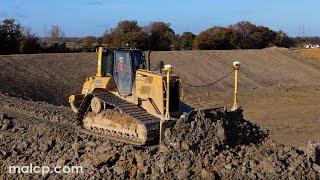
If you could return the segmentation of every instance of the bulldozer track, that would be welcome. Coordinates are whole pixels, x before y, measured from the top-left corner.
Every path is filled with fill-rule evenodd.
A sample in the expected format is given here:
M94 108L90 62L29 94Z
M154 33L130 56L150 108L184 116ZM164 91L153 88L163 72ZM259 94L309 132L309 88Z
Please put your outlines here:
M97 97L101 100L104 105L104 107L109 106L113 107L117 110L123 115L127 115L138 123L142 124L146 127L147 131L147 142L141 142L138 138L127 135L120 132L112 131L107 130L109 129L91 128L92 132L83 128L81 131L88 134L105 138L119 141L131 144L141 145L146 144L151 144L155 143L159 141L160 129L160 118L154 116L150 114L145 110L132 103L126 101L107 91L101 89L97 89L91 94L87 95L80 105L79 110L77 114L77 118L79 125L83 126L83 120L86 115L90 110L90 102L93 97Z
M119 134L111 133L106 133L102 134L101 132L97 130L98 131L90 130L92 131L82 128L77 130L79 131L78 132L93 136L99 138L110 140L116 142L120 142L124 143L129 144L140 146L145 145L140 142L141 141L136 141L133 139L129 139L125 137L119 136L117 135Z
M121 139L121 137L116 137L108 136L108 139L105 135L96 133L82 128L73 123L63 121L61 122L46 120L36 116L31 115L28 113L21 111L21 109L18 110L14 109L7 109L6 113L7 112L14 112L15 115L19 114L25 116L25 118L21 118L17 123L18 123L23 126L29 126L33 124L38 126L39 127L49 127L53 129L60 129L64 131L62 132L68 132L73 134L77 134L80 133L84 134L98 138L106 139L116 142L120 140L121 142L129 144L138 145L139 145L139 142L129 141L125 139ZM4 131L1 133L5 133L10 135L13 132L8 132Z

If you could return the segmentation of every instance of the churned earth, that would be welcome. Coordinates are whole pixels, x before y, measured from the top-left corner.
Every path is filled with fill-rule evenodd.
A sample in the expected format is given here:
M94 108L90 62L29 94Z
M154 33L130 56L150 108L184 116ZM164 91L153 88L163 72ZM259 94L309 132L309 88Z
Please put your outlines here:
M268 131L243 119L241 109L236 112L226 112L222 109L211 109L192 111L183 115L172 130L166 130L164 141L159 145L144 147L134 146L95 137L79 133L77 129L74 116L70 109L62 106L58 107L45 103L40 103L1 95L1 111L7 113L1 122L0 140L0 174L4 177L9 179L18 177L25 178L41 178L42 174L8 174L8 165L45 165L50 167L79 165L83 167L83 174L46 174L44 178L52 179L59 178L70 178L74 177L87 178L91 177L112 179L117 178L145 178L164 179L177 178L181 179L190 178L218 179L241 178L293 178L300 179L305 178L314 179L319 178L320 170L319 144L313 144L309 151L302 151L292 147L279 144L268 138ZM39 105L44 108L39 109Z
M75 115L66 104L68 95L79 92L85 77L95 74L96 66L95 54L90 53L68 54L48 54L0 56L0 164L0 173L3 178L14 179L17 175L8 173L8 165L33 165L64 166L81 165L84 169L84 173L79 176L83 178L152 178L156 179L187 178L222 179L247 178L253 179L262 178L273 178L318 179L320 174L319 161L320 145L311 141L320 142L320 103L320 76L319 61L307 59L295 51L274 48L262 50L153 52L151 58L154 69L158 60L163 60L167 63L173 64L174 72L180 75L184 91L184 102L195 109L199 109L183 115L172 130L165 133L165 139L160 145L145 147L138 147L79 133L75 120ZM238 59L242 64L239 74L239 103L244 111L240 110L234 113L212 107L232 106L233 77L229 76L223 80L211 86L197 88L186 85L204 85L220 78L232 70L231 63ZM67 178L78 177L80 174L47 174L44 178ZM38 174L24 174L17 177L32 179L42 175Z

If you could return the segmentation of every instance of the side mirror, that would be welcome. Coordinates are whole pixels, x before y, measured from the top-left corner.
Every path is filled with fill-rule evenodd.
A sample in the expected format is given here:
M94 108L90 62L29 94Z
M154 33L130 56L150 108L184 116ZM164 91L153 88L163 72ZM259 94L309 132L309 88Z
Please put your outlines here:
M158 69L161 74L164 67L164 63L161 59L158 63Z

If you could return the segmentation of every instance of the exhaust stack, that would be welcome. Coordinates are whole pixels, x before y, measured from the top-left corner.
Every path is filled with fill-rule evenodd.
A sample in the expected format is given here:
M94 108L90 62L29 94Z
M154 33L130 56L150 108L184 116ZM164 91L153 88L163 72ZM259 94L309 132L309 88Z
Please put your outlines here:
M150 66L151 62L150 64L151 59L150 55L151 57L151 49L149 49L148 52L147 65L147 69L149 72L151 68L151 64Z

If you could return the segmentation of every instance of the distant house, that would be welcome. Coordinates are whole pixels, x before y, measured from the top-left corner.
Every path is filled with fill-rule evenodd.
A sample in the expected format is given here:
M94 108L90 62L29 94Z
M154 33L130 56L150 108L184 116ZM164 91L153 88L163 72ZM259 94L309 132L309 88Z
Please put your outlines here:
M313 49L320 48L320 45L318 44L308 44L304 45L304 48L307 49Z

